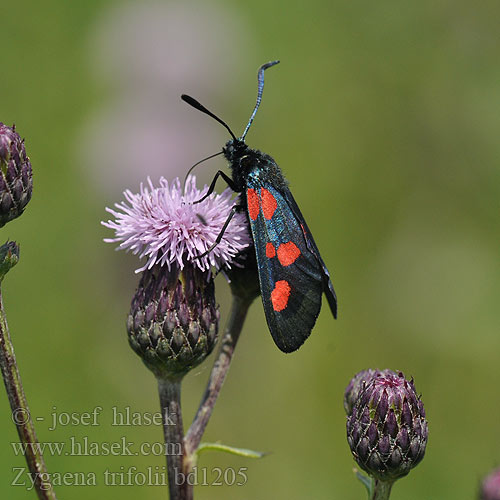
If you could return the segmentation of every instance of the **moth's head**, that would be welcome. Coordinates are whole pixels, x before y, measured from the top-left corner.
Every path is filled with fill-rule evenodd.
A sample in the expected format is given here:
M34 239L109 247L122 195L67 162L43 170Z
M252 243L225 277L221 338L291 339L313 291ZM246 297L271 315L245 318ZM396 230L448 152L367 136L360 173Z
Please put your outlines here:
M226 159L232 164L238 161L245 153L248 148L245 142L241 139L232 139L227 142L223 148L223 153Z

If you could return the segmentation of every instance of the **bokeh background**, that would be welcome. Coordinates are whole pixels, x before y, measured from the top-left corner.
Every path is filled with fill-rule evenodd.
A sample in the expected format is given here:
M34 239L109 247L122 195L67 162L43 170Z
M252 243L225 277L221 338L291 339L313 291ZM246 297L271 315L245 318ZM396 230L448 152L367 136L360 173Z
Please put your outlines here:
M257 67L278 57L283 63L267 72L263 103L247 142L273 155L281 165L333 276L340 303L339 319L334 321L325 306L311 337L299 351L287 356L277 350L266 328L261 304L255 302L204 440L271 452L260 462L213 452L202 455L199 465L211 473L214 467L248 467L246 486L198 486L197 499L360 499L366 494L351 472L354 465L346 440L342 394L352 374L367 367L399 369L414 377L428 414L430 437L425 460L393 489L393 499L475 499L481 477L500 462L500 267L499 263L500 131L500 5L496 2L308 1L102 1L24 0L0 4L1 27L0 121L18 126L34 168L34 196L24 215L2 229L2 236L21 243L21 261L3 283L4 300L18 361L33 414L46 419L36 425L40 441L69 443L71 437L102 443L126 439L135 443L161 441L161 430L153 426L111 427L112 407L140 412L158 411L155 381L126 343L125 319L137 281L137 258L116 251L102 239L111 235L99 222L107 217L104 207L122 199L123 188L135 190L146 177L183 175L192 163L218 150L228 137L221 126L179 101L181 92L191 93L226 120L236 132L243 130L255 100ZM58 456L48 453L45 458L50 472L96 472L97 486L56 486L60 498L165 499L166 489L158 486L104 486L103 471L162 469L165 459L157 456ZM0 498L35 498L22 487L11 486L15 467L24 467L23 458L14 456L10 442L18 440L5 395L0 395ZM186 425L197 407L214 355L186 378L182 391ZM51 413L87 412L103 406L99 427L61 426L50 432ZM198 169L199 180L207 182L224 162L214 159ZM217 281L223 319L229 308L229 290L223 279Z

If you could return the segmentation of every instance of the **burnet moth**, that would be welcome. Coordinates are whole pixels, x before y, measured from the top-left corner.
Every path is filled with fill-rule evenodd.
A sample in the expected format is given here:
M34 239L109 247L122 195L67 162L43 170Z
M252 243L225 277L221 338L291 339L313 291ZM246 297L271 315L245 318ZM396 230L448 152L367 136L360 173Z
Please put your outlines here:
M258 72L258 88L257 101L246 127L241 137L237 138L226 123L189 95L181 95L183 100L198 110L210 116L224 126L232 137L218 154L223 154L229 163L232 173L232 178L220 170L216 174L205 196L199 202L209 196L214 190L218 177L222 177L235 192L241 193L240 204L234 207L215 243L205 254L209 252L221 239L224 231L236 210L246 210L255 249L262 301L269 329L276 344L284 353L297 350L309 336L319 314L323 292L325 293L333 316L337 317L337 298L326 266L301 212L291 193L280 169L272 157L258 150L252 149L245 143L245 138L261 102L264 83L264 71L280 61L273 61L261 66Z

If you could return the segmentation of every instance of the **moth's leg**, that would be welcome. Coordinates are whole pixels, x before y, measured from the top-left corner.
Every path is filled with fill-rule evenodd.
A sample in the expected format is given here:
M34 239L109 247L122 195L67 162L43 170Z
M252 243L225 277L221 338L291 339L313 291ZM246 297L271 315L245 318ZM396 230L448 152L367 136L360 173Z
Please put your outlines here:
M220 243L225 232L230 222L236 213L240 210L244 208L242 205L234 205L231 209L227 218L221 230L213 244L202 254L194 258L198 259L202 258L208 254ZM199 217L203 224L204 222L203 218Z
M214 192L215 185L219 177L223 178L231 189L236 192L238 191L234 182L227 174L220 170L215 174L215 175L212 181L206 194L200 199L192 203L195 204L199 203L203 201Z

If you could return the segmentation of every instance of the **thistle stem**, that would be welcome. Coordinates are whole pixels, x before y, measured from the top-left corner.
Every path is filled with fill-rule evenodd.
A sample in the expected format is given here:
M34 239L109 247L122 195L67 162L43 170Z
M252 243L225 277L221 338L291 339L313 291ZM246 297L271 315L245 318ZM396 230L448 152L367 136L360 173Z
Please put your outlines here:
M0 288L0 365L12 412L11 417L17 428L20 440L23 444L27 445L25 449L25 457L31 476L34 480L34 487L40 500L56 500L56 496L50 481L34 428L25 394L23 388L19 371L17 365L13 346L10 336Z
M390 495L392 487L394 483L393 482L381 481L375 479L375 482L372 495L371 500L389 500Z
M186 464L188 472L194 464L196 452L213 410L217 399L229 369L236 345L244 323L248 310L253 298L245 297L239 295L233 294L233 299L230 316L221 344L216 361L213 366L211 374L203 397L195 417L186 435L184 442L187 463Z
M184 436L181 406L181 379L172 380L158 378L158 385L163 424L169 488L170 500L191 500L193 497L192 487L187 482L184 467Z

